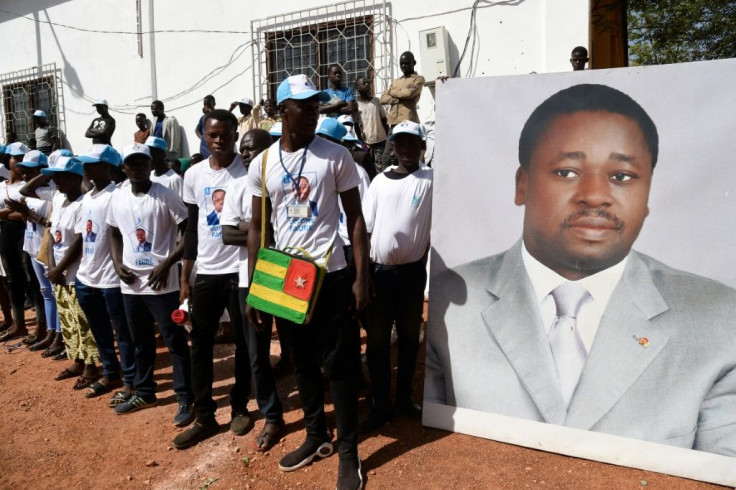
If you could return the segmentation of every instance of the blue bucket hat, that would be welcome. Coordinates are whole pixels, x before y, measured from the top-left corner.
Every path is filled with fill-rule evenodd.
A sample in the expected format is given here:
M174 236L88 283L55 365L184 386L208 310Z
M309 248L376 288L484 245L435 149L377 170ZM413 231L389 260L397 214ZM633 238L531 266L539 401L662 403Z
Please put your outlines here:
M81 176L84 176L83 163L75 157L59 157L51 167L42 169L41 173L46 176L52 176L62 172L66 172Z
M319 91L313 83L310 78L303 74L299 74L288 77L281 82L277 90L277 104L281 104L285 100L289 99L298 100L303 100L314 96L318 96L319 101L324 103L330 100L330 95L323 91Z
M101 163L107 163L117 167L121 164L122 159L119 153L112 146L104 144L94 144L90 150L86 154L75 157L84 164Z

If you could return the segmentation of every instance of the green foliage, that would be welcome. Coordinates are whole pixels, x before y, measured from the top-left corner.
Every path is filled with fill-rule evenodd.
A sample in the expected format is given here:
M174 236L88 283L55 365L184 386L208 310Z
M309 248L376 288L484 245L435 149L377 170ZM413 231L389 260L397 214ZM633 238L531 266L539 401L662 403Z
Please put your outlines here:
M628 0L628 28L630 65L651 65L727 58L736 57L736 1L728 0Z

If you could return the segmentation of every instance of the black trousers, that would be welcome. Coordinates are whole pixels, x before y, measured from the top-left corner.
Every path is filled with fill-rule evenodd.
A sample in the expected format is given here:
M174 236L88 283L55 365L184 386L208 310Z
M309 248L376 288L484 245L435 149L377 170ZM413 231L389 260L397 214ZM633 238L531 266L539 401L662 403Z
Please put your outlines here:
M0 255L6 274L6 283L8 288L14 319L18 326L25 326L24 313L25 296L27 287L34 303L38 323L45 326L46 322L44 304L38 281L27 253L23 251L23 242L26 226L24 221L1 220L0 225Z
M193 285L192 298L191 364L192 368L192 389L194 393L196 419L201 423L216 424L215 413L217 405L212 397L214 340L219 327L219 320L226 307L232 323L235 343L235 383L230 392L230 400L232 411L236 413L247 413L247 404L251 388L251 369L238 296L238 273L216 275L197 274Z
M321 443L326 439L327 429L324 407L324 390L320 367L323 367L329 380L332 399L334 404L337 429L337 448L341 458L357 458L358 426L358 397L356 369L360 362L359 357L360 335L358 326L350 320L348 310L351 300L351 283L346 270L329 273L325 278L311 324L299 325L279 318L275 319L280 326L292 351L296 378L308 439Z
M398 337L398 362L396 394L397 403L406 402L410 399L418 349L426 280L426 265L421 261L396 266L374 265L373 278L376 294L368 308L366 357L373 390L374 410L385 413L391 411L390 391L391 381L390 339L393 321L395 321Z

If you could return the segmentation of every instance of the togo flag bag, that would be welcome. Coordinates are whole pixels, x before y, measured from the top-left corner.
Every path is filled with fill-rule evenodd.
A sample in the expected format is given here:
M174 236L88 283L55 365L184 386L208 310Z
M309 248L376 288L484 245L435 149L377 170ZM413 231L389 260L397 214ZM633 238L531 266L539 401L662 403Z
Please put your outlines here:
M316 263L307 252L299 248L286 247L296 253L265 247L266 200L265 174L268 150L265 150L262 161L261 240L250 288L246 303L259 310L298 324L308 324L311 320L326 271L325 267Z

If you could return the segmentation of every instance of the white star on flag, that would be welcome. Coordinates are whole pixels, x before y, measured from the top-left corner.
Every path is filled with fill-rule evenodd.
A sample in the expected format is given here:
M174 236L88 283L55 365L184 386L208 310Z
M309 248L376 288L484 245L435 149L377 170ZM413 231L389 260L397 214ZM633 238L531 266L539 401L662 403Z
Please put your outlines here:
M299 276L295 279L296 287L299 288L305 288L305 285L307 281L306 279L300 276Z

